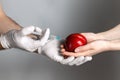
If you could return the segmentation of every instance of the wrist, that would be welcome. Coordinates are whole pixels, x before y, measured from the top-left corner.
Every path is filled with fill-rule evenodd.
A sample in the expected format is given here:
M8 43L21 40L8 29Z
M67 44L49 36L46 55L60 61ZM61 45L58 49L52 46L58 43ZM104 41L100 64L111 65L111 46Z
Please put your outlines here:
M13 37L14 39L14 34L16 30L12 30L6 33L1 34L0 39L1 46L6 49L14 47L15 43Z
M98 39L103 39L108 40L112 40L111 36L106 33L108 32L99 32L101 33L97 33Z
M4 34L1 34L0 39L1 47L7 49L9 48L9 44Z
M110 43L109 48L110 46L110 50L115 51L116 50L120 50L120 40L118 39L114 40L111 40Z

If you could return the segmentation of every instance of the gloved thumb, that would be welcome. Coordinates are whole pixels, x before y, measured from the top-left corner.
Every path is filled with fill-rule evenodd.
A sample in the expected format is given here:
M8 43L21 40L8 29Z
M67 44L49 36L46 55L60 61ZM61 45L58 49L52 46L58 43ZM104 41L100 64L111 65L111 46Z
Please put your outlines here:
M45 45L46 41L47 42L50 35L50 29L48 27L43 33L41 38L40 41L42 46Z

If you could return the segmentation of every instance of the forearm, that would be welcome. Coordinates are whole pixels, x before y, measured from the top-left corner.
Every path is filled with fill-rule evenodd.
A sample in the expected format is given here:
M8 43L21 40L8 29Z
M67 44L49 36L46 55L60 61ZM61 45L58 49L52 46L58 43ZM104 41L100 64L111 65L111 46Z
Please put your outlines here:
M7 16L3 10L1 4L0 6L0 34L3 33L10 31L8 30L16 29L20 29L22 27L19 25L13 20Z
M0 35L9 31L9 30L16 29L18 30L21 29L21 26L19 25L10 18L5 15L4 16L0 16ZM2 45L0 43L0 49L3 49Z
M97 35L102 37L104 39L111 40L115 39L119 39L120 37L120 24L111 29L107 31L103 32L97 33Z
M9 30L16 29L18 30L21 29L21 26L19 25L13 20L5 14L1 7L0 8L0 35L9 31ZM0 43L0 49L3 49L2 45Z
M2 16L0 16L0 34L8 32L9 30L16 29L18 30L21 29L21 26L19 25L10 18L8 16L4 15Z
M115 39L117 40L111 40L110 43L109 48L110 46L109 50L112 51L118 51L116 50L120 51L120 39Z

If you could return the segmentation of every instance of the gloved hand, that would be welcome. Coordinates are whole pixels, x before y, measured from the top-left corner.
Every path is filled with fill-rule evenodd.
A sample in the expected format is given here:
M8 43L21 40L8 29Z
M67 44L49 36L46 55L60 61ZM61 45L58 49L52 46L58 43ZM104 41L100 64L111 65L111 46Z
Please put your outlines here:
M47 29L44 31L38 27L31 26L29 27L25 27L20 30L12 30L6 33L1 35L0 39L2 47L5 48L19 48L32 52L37 50L39 48L37 47L42 47L47 41L49 37L50 31L51 30ZM36 36L38 38L40 39L34 39L27 35L31 35L31 34Z
M73 66L71 65L77 65L77 66L82 64L88 61L91 61L92 59L92 57L86 56L87 57L81 56L76 58L72 56L73 57L64 58L63 54L62 56L60 52L60 47L59 47L61 43L62 42L58 40L54 37L50 39L49 39L47 43L41 48L42 47L38 48L38 53L43 53L44 54L51 59L57 62L60 62L62 64L69 65Z

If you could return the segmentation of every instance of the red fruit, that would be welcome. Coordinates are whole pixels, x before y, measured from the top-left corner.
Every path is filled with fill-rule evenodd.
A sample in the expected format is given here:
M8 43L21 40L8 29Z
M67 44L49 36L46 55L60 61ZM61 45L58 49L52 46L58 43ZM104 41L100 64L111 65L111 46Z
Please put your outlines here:
M71 34L66 38L65 42L65 46L66 50L70 52L74 52L75 48L80 47L78 46L82 46L86 44L87 44L87 40L86 39L82 34L78 33L73 33L75 34Z

